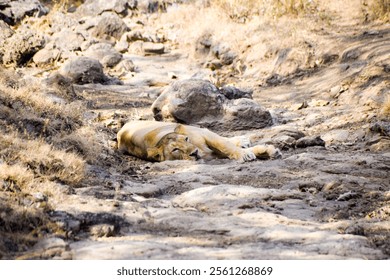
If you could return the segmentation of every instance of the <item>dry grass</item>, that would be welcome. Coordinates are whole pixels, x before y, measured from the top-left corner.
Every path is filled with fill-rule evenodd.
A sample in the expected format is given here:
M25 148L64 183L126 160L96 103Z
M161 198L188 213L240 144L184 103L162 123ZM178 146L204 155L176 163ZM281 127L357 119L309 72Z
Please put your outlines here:
M0 259L9 259L14 257L36 243L39 238L44 234L56 231L56 225L50 222L47 217L47 212L52 210L50 205L45 198L51 194L53 189L53 184L44 182L36 178L33 172L28 168L18 163L11 165L2 162L0 165Z
M86 1L82 0L41 0L42 3L47 6L51 8L50 10L53 11L53 10L56 11L62 10L63 11L67 11L69 7L73 6L77 7L81 5L81 4Z
M390 0L373 0L371 1L363 1L364 4L368 6L371 15L374 20L380 20L385 22L389 22L390 20Z
M83 158L87 162L91 164L96 164L98 161L99 155L102 154L102 143L98 139L96 132L90 127L81 127L72 133L61 136L56 138L53 144L58 149L76 154Z
M4 163L0 165L0 179L3 183L3 188L7 191L17 192L23 189L27 189L33 182L34 174L24 166L19 164L11 165Z
M215 6L220 8L228 14L230 18L243 20L244 19L256 15L268 16L273 17L280 17L285 15L292 16L300 16L315 12L317 9L317 5L315 1L307 0L278 0L274 1L270 0L247 0L249 1L241 0L215 0L211 1L211 5L215 5Z
M247 77L256 79L255 83L262 83L265 78L276 72L280 75L289 75L299 68L304 69L308 67L313 67L316 58L314 46L308 45L320 35L311 30L317 27L322 28L323 24L320 18L295 16L291 14L276 18L271 13L276 4L272 1L241 1L237 0L221 1L212 1L210 6L201 7L194 5L183 5L171 10L166 14L162 14L160 19L163 26L167 24L173 25L178 44L183 48L187 47L189 52L196 61L202 63L216 59L212 54L214 46L227 45L238 57L233 64L213 72L222 85L230 83L239 86L240 80L235 77ZM232 18L232 13L227 11L232 11L236 8L241 9L245 8L253 14L245 18L245 24L237 23L237 18ZM276 62L283 52L287 50L291 50L283 63L288 66L283 73L278 73ZM211 43L211 48L207 49L202 47L202 42L204 38ZM259 9L251 9L258 6L260 2L267 4ZM244 87L248 86L248 78ZM298 0L296 6L299 10ZM285 13L280 11L279 15ZM263 16L258 14L268 14Z
M64 150L54 147L51 143L62 135L75 133L82 124L82 116L84 109L80 101L61 104L57 103L45 93L46 89L42 85L31 80L25 80L16 73L0 68L0 258L13 258L30 247L40 238L56 230L46 214L51 210L51 203L60 198L59 185L65 185L76 188L85 177L85 159L80 155L72 151ZM43 194L44 200L39 199ZM35 194L39 194L37 199Z
M22 139L16 134L12 135L6 134L8 135L0 135L0 159L9 164L18 163L32 171L35 176L41 178L48 180L58 180L70 185L76 185L84 178L84 160L75 154L54 149L52 146L40 140L28 140Z
M11 104L19 103L26 111L30 110L40 115L45 115L53 117L69 118L75 120L81 118L81 112L80 108L81 104L77 102L65 105L57 103L51 98L49 98L42 87L41 82L36 80L28 81L24 81L11 72L0 68L0 90L2 101Z
M384 101L382 106L381 111L382 116L389 120L390 120L390 96L387 96Z

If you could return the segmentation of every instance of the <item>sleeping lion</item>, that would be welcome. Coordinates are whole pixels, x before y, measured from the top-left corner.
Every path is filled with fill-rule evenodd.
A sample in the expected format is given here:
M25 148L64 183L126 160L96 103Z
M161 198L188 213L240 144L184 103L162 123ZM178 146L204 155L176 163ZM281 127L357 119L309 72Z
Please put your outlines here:
M281 157L280 151L271 145L259 145L251 147L249 139L241 137L226 138L210 131L210 130L182 124L152 121L133 121L124 125L117 135L118 143L118 149L136 157L146 160L159 162L167 160L190 160L223 158L227 158L237 160L241 162L252 161L256 159L262 159L277 158Z

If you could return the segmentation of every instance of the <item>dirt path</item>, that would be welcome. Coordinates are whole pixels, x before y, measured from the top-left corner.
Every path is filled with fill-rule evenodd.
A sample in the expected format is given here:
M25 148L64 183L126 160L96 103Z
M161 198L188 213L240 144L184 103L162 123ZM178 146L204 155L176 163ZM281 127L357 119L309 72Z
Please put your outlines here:
M287 148L281 160L259 161L241 164L227 160L217 160L209 162L174 162L150 163L117 154L111 147L118 124L122 119L151 119L150 105L164 86L173 81L172 77L185 78L195 75L206 77L210 74L208 70L196 67L183 51L177 50L168 54L147 56L129 55L138 70L124 78L125 86L79 86L76 91L90 102L90 117L94 124L106 126L101 133L107 144L106 159L110 167L90 166L91 181L56 203L52 219L67 222L71 241L65 243L55 239L37 245L35 250L47 250L60 247L67 248L61 258L86 259L216 259L381 259L390 257L389 188L390 153L373 153L368 150L364 138L368 128L363 117L359 118L354 107L350 106L340 98L336 99L331 94L347 95L357 93L336 87L359 67L358 63L345 72L337 65L298 77L291 77L289 81L277 87L265 87L255 90L254 99L271 110L278 124L268 129L242 132L258 142L265 142L272 134L285 139L301 130L308 135L321 135L327 143L327 147ZM386 30L382 39L368 47L363 43L350 45L370 56L374 50L379 52L388 47L389 34ZM301 110L295 109L303 102L310 104Z

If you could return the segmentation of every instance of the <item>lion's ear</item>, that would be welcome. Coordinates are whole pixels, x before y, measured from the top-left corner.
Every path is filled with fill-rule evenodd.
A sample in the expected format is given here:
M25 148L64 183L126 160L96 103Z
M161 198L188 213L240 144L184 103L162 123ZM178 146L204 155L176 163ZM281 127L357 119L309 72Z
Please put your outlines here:
M179 124L175 127L174 131L175 133L180 134L185 134L185 126L181 124Z
M163 161L163 154L159 148L153 147L155 148L148 148L147 151L147 158L151 160L158 161L158 162Z

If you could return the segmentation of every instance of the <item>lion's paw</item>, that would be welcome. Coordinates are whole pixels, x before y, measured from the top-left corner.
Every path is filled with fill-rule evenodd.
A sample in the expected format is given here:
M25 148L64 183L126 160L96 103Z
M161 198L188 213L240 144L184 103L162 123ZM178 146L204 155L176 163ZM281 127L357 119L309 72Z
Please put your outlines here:
M252 152L254 151L248 150L244 150L240 158L239 159L240 162L247 162L256 160L256 155Z

